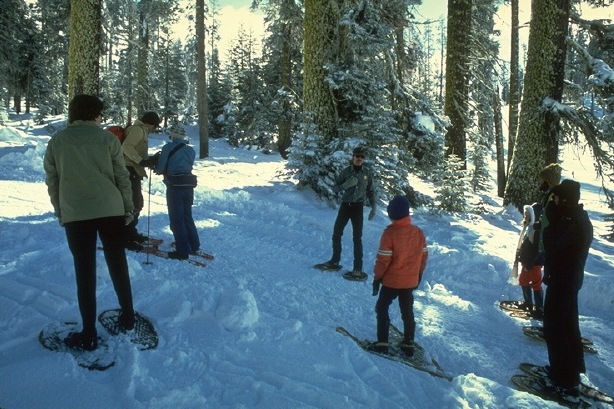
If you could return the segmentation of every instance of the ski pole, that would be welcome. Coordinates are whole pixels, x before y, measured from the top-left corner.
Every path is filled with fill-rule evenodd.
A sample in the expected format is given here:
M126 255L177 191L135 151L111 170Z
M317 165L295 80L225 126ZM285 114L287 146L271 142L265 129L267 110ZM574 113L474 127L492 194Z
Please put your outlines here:
M147 222L147 241L148 245L151 244L150 235L150 218L151 196L151 185L152 171L150 167L149 171L148 192L148 201ZM144 264L148 265L152 264L149 260L149 251L147 251L146 254L146 260Z

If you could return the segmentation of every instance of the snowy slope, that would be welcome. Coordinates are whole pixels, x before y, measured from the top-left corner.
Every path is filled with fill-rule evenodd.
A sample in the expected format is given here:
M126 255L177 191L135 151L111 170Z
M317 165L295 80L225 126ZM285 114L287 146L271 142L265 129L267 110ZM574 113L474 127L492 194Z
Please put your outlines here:
M232 148L220 140L211 140L209 159L197 161L195 172L199 175L194 212L204 249L217 257L205 267L128 252L136 310L152 318L161 337L157 350L141 351L120 338L109 341L118 358L115 366L102 373L79 368L71 356L45 351L36 340L40 328L53 321L79 320L72 261L63 231L54 218L44 182L42 159L49 133L21 118L10 127L0 127L0 407L4 409L217 408L548 408L558 406L514 389L509 381L521 361L547 363L546 347L522 335L523 322L509 317L495 306L499 300L521 298L520 288L508 283L510 263L519 231L520 215L512 209L503 209L494 194L488 199L493 211L486 215L436 216L423 209L413 212L413 222L426 232L430 255L424 281L416 293L417 339L454 379L452 383L361 351L352 341L334 331L340 324L360 337L375 338L375 316L370 284L345 281L339 273L320 272L310 266L330 257L330 239L336 210L308 190L298 191L294 183L279 176L285 164L279 156ZM577 159L571 155L564 165L567 174L583 182L583 197L597 232L588 262L584 288L580 294L581 326L584 336L593 339L600 354L585 356L590 382L614 395L614 348L612 341L614 290L614 246L598 236L607 232L603 216L609 212L600 201L599 185ZM151 235L172 242L166 211L164 187L159 176L152 176L149 224ZM365 268L370 275L381 231L389 223L383 208L375 219L364 224ZM118 307L102 254L98 260L98 310ZM342 264L351 265L351 226L346 227ZM150 139L152 153L164 144L164 134ZM397 304L392 305L391 316L394 323L401 325ZM147 231L147 203L139 228ZM187 130L195 143L196 128ZM144 182L146 202L149 184Z

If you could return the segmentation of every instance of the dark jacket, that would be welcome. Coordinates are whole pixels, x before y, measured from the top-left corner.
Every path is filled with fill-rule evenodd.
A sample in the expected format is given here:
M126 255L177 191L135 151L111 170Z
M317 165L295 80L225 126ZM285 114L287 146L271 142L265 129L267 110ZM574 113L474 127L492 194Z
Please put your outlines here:
M352 203L368 201L371 206L375 206L375 196L372 173L369 168L364 165L357 168L353 165L350 165L343 170L337 177L333 189L335 192L339 192L344 189L340 186L352 177L356 177L358 180L357 184L344 190L341 201Z
M581 204L570 207L559 206L552 204L546 210L549 223L543 231L543 241L545 254L544 275L544 284L562 289L566 287L576 291L582 288L585 264L593 237L593 229L587 213Z

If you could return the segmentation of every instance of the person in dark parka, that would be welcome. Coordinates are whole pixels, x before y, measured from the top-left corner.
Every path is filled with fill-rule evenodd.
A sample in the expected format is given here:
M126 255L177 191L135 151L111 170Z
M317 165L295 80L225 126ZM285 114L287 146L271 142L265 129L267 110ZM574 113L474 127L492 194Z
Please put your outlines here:
M547 345L549 361L548 371L552 389L574 396L579 396L580 373L585 372L584 356L579 327L578 293L583 284L584 268L593 236L593 229L587 213L579 203L580 195L580 184L572 180L565 180L552 189L553 205L546 208L549 223L543 232L543 242L545 254L544 275L543 281L547 286L544 309L544 333Z

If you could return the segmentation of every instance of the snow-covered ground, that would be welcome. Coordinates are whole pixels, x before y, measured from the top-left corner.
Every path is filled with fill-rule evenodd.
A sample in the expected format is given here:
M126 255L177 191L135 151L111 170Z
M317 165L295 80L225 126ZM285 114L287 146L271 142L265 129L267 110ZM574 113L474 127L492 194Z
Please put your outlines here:
M559 406L514 389L509 380L520 362L548 363L545 346L523 335L520 327L528 322L510 318L496 306L499 300L520 299L520 288L508 282L510 266L519 231L520 214L510 208L504 209L494 193L487 196L491 212L483 215L437 216L424 209L413 211L413 221L427 234L430 256L424 279L416 293L417 339L454 379L450 382L364 352L348 338L334 332L339 324L363 338L375 338L374 298L371 294L371 279L363 284L342 279L341 273L320 272L311 265L329 259L331 234L336 210L307 190L298 191L294 183L280 176L285 164L279 156L229 147L223 140L210 141L210 158L197 161L195 172L199 178L194 211L204 249L217 257L204 268L149 256L128 252L136 310L152 318L161 338L156 350L141 351L121 338L109 340L117 359L116 365L103 373L80 368L71 356L47 351L36 341L39 330L50 322L79 320L72 260L63 231L54 218L44 182L42 158L50 133L26 119L14 117L11 127L0 127L0 405L1 409L222 408L547 408ZM592 338L600 354L585 356L589 380L607 393L614 394L614 345L612 341L614 292L614 245L600 238L607 231L603 216L608 213L590 167L573 155L566 156L564 176L582 181L582 201L589 210L596 234L586 268L585 284L580 294L582 336ZM160 177L154 175L151 184L149 227L151 235L172 242L165 205L165 190ZM388 222L383 205L373 221L364 223L365 270L371 275L380 234ZM98 309L117 308L117 303L102 255L98 258ZM351 229L347 225L342 263L351 266ZM155 135L150 143L152 153L164 144L164 135ZM391 309L392 322L402 325L396 302ZM139 227L146 232L148 219L146 207ZM414 180L415 186L427 194L429 187ZM193 142L198 143L195 128L188 128ZM146 202L149 185L144 183Z

